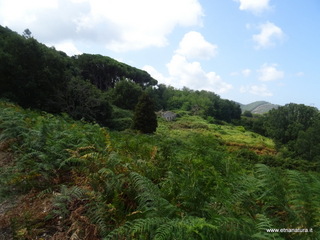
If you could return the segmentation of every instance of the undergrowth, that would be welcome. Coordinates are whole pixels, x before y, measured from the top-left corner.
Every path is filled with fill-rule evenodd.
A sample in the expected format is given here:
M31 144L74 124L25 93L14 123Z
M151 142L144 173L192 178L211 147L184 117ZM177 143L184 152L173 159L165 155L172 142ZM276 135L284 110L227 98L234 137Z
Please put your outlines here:
M320 239L320 174L298 164L288 167L283 159L274 153L263 149L273 149L270 140L244 130L243 128L211 124L198 117L186 116L172 122L159 121L159 129L155 135L142 135L132 131L112 132L98 125L72 120L66 115L56 116L41 112L26 110L7 102L0 102L0 152L10 154L10 160L2 161L0 173L0 190L2 205L7 203L11 196L17 200L0 213L0 231L10 232L14 239L89 239L227 239ZM266 229L312 229L312 232L304 233L285 232L267 233Z

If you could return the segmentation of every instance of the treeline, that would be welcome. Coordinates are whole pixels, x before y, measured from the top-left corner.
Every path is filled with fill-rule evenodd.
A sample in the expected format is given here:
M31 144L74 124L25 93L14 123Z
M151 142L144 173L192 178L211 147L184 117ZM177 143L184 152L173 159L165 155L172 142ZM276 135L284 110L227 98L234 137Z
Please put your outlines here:
M248 129L257 132L274 140L279 151L285 159L292 164L296 162L308 164L314 164L315 167L320 168L320 114L317 108L300 104L290 103L268 112L267 114L259 116L243 117L242 124Z
M185 110L212 120L218 120L230 122L234 119L240 119L241 111L239 105L231 101L222 99L214 93L205 91L193 91L186 88L182 90L160 84L145 71L130 66L105 56L85 54L69 57L63 52L48 47L34 39L28 29L21 36L7 28L0 26L0 98L8 99L26 108L37 109L52 113L67 113L75 119L83 119L87 121L96 122L102 125L117 129L123 129L132 125L133 112L142 93L146 92L154 100L155 110Z

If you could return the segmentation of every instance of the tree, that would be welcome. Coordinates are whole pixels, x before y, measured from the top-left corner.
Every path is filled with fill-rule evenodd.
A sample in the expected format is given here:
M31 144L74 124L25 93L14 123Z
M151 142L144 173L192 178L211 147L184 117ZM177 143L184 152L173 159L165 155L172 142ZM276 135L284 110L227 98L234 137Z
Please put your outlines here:
M319 161L320 159L320 120L318 120L310 127L305 131L300 131L296 142L294 146L294 150L302 159L310 161Z
M32 37L32 33L31 32L28 28L24 30L23 35L24 38L28 39Z
M314 122L317 118L319 112L316 108L308 106L301 104L297 104L291 103L277 109L273 109L266 115L264 127L267 135L275 140L279 143L286 144L292 141L294 142L297 138L300 131L306 131Z
M143 93L139 99L139 101L135 109L133 121L133 129L139 130L143 133L153 133L156 131L157 125L157 117L154 110L154 104L153 102L147 93Z
M85 79L87 79L101 90L107 90L114 87L117 82L124 78L132 79L136 83L142 87L153 86L157 84L157 81L150 76L150 74L145 71L135 68L123 63L117 61L109 57L98 55L87 54L83 54L75 57L74 60L75 64L77 65L80 71L81 76Z
M124 109L130 110L134 110L134 109L138 102L139 98L143 92L141 87L139 85L132 81L128 79L124 79L116 83L115 88L111 90L112 100L113 98L113 103L117 106Z
M62 111L68 113L72 118L77 119L83 119L90 122L96 122L102 125L107 126L110 121L112 114L112 110L111 106L107 100L106 93L97 88L87 80L84 80L80 77L74 77L67 83L65 91L63 97L63 104Z
M253 117L253 115L250 111L246 110L245 112L244 110L243 116L251 118Z
M7 29L0 26L0 84L0 96L11 100L24 107L32 108L54 113L60 112L60 106L59 93L65 88L66 82L69 78L68 70L69 64L69 58L56 51L45 46L32 37L28 37L32 32L25 30L25 37L19 35Z

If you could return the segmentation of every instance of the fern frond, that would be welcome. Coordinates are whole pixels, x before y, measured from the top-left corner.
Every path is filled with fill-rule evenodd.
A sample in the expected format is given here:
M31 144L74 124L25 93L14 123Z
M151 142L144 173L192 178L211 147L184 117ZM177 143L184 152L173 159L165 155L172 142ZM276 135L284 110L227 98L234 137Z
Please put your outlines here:
M131 172L129 175L132 181L134 189L137 191L137 197L139 204L138 210L139 209L144 212L152 215L155 214L158 216L168 216L173 214L179 210L167 201L167 200L163 198L160 189L152 181L147 178L142 176L135 172Z
M129 237L129 239L135 239L134 236L146 234L150 232L158 226L169 221L170 221L170 219L165 217L155 217L153 218L137 219L130 222L127 222L122 226L116 229L109 233L105 240L119 239L122 237Z
M255 230L256 228L256 233L251 236L255 239L263 239L270 240L268 239L278 240L282 239L278 233L269 233L265 230L270 229L274 229L275 227L272 223L271 219L262 214L257 214L256 217L256 225Z
M75 200L84 200L86 197L87 192L83 189L79 187L75 186L68 188L67 186L63 185L62 185L59 193L54 194L56 195L56 196L53 201L53 208L54 206L53 213L54 215L59 216L66 217L69 213L68 204Z

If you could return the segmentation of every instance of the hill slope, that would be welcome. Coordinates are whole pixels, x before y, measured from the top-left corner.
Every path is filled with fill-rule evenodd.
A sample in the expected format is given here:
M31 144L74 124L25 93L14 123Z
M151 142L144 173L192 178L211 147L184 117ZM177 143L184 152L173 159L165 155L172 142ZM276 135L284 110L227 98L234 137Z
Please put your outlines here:
M9 152L12 157L1 162L0 177L0 230L9 240L11 235L16 239L80 239L89 240L112 239L155 239L289 239L299 240L317 239L319 235L319 173L285 169L289 162L269 151L262 151L268 148L273 149L272 141L257 134L245 131L243 127L210 124L200 117L186 115L170 123L160 119L156 134L145 135L130 131L112 132L98 125L72 120L65 115L59 116L26 110L7 102L0 102L0 153ZM279 228L280 225L300 229L314 228L314 232L282 233L267 233L266 229ZM17 199L11 205L7 204L10 197ZM253 153L254 148L261 148L259 154Z
M262 114L266 113L272 109L277 108L280 106L275 104L274 104L264 101L257 101L252 103L244 105L242 104L241 106L242 112L247 111L249 111L255 114Z

